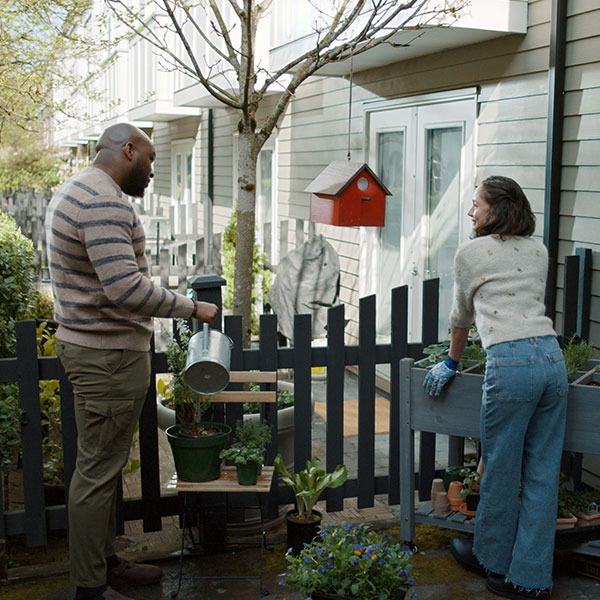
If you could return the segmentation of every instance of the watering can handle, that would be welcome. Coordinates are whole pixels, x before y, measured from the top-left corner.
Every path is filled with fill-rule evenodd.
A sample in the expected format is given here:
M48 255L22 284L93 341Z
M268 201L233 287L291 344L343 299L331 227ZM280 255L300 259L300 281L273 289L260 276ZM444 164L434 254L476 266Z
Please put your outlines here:
M203 355L208 354L209 338L209 327L207 322L204 322L203 325L202 347L202 353Z

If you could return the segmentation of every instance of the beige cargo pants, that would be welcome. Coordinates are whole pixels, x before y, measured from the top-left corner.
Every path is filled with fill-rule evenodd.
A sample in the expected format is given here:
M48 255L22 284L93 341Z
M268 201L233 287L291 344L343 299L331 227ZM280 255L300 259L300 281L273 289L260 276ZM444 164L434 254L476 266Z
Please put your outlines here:
M114 541L116 530L115 514L117 483L120 472L127 462L133 436L142 408L150 379L150 352L126 350L102 350L83 347L58 341L57 351L74 391L76 420L78 432L76 468L70 485L68 503L70 567L72 583L82 587L97 587L106 583L106 557L114 555Z

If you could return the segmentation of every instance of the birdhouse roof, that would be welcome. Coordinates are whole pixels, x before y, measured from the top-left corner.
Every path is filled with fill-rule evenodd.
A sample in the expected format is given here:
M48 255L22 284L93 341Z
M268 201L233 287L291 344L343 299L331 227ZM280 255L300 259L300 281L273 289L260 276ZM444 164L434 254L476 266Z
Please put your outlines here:
M307 192L337 196L341 194L346 188L363 170L367 170L371 176L383 190L386 195L393 195L366 163L343 161L333 161L303 190Z

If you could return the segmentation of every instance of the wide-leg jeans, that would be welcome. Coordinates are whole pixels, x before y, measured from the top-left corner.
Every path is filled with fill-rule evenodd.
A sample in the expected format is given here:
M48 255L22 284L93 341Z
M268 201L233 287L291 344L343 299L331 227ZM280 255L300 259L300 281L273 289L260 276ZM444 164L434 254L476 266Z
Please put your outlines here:
M480 417L481 443L484 472L481 483L481 498L477 513L473 551L482 565L494 573L505 574L507 580L523 589L543 589L551 586L558 489L561 457L565 430L568 384L562 352L554 335L494 344L488 348Z
M70 569L72 582L79 587L98 587L105 584L107 572L106 557L115 555L114 542L116 530L115 511L118 478L128 459L132 439L143 405L150 380L150 352L146 351L94 349L58 342L57 351L74 390L75 415L78 432L76 467L70 484L68 503Z

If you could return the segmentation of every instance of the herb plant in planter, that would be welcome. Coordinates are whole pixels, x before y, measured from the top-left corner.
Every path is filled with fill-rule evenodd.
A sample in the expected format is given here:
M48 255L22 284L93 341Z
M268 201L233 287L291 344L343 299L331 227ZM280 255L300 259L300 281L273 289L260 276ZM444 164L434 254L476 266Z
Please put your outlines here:
M343 465L338 465L331 474L318 467L319 457L314 457L306 462L306 468L294 474L290 474L287 470L280 453L274 460L274 468L281 476L282 482L292 488L295 495L297 509L289 512L286 518L287 526L287 542L293 553L298 553L304 545L313 539L316 535L322 516L318 511L314 510L314 506L322 492L327 488L334 488L339 487L345 483L347 478L347 468Z
M473 471L466 475L462 482L463 488L458 494L460 498L465 498L466 502L466 511L471 512L476 512L480 497L479 488L480 473Z
M210 406L209 397L200 395L189 388L184 380L188 344L191 334L186 322L178 319L177 323L179 342L173 339L169 342L166 352L169 369L172 376L166 387L166 393L172 398L176 413L176 424L166 429L167 437L173 452L178 478L184 481L201 482L218 479L221 471L221 461L219 454L226 444L232 429L224 423L204 422L200 419Z
M343 600L403 600L414 581L411 576L410 549L397 543L382 531L374 531L364 524L354 525L342 523L337 525L326 524L321 528L319 538L309 542L296 556L290 552L286 555L287 564L287 578L284 583L300 590L304 595L316 600L336 599Z
M251 421L244 422L238 421L236 425L236 441L228 448L221 451L220 458L230 460L235 464L239 485L256 485L261 466L264 462L266 447L271 440L271 426L264 424L257 424Z

